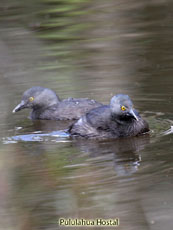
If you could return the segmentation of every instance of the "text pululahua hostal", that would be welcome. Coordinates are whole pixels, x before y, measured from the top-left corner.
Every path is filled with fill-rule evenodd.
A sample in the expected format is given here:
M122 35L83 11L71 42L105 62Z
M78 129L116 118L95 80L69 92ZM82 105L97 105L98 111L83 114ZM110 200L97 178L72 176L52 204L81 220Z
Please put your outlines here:
M59 226L70 227L86 226L90 227L89 226L93 227L92 226L104 227L102 226L110 227L108 226L113 227L113 226L115 227L119 226L119 220L118 218L112 219L104 219L100 218L94 219L85 219L83 218L79 219L75 218L77 219L67 218L68 219L63 218L59 218L58 222Z

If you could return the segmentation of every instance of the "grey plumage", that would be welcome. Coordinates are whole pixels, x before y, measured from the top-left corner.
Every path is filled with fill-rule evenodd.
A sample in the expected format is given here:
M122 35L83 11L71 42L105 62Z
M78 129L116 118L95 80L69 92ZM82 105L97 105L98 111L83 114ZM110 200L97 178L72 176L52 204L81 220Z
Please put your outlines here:
M91 109L102 105L102 104L94 100L93 100L86 98L70 98L62 100L59 99L59 98L53 90L47 88L36 86L25 91L23 95L21 103L14 108L13 113L21 110L25 108L29 108L32 109L30 116L31 119L34 120L38 119L45 120L68 120L79 119L80 117Z
M91 110L83 116L68 129L69 133L73 136L79 136L89 138L116 138L130 136L135 136L149 131L149 127L146 121L142 119L139 115L135 109L134 111L132 102L128 96L120 94L115 96L111 100L110 105L98 107ZM124 111L122 110L122 106L126 107Z

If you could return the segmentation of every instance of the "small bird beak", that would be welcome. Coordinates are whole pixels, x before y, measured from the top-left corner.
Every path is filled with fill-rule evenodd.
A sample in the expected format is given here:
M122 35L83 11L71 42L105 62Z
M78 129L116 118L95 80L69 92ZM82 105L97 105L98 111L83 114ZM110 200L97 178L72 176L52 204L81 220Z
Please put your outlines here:
M22 100L20 104L19 104L13 109L12 113L18 112L19 111L25 108L26 106L25 107L25 102Z
M138 121L139 119L133 110L132 108L129 113Z

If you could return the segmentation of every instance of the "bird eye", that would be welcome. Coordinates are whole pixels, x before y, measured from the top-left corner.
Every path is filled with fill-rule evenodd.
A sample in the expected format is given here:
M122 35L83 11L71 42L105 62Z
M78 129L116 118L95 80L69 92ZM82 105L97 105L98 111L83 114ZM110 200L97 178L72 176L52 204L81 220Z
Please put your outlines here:
M29 101L32 102L34 99L34 97L29 97Z
M121 110L124 111L126 110L126 107L125 106L121 106Z

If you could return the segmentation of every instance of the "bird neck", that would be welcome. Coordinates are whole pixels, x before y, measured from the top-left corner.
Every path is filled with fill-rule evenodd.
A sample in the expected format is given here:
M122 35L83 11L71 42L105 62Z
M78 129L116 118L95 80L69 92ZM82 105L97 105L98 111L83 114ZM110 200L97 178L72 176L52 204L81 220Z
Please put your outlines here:
M116 114L111 114L111 119L121 125L125 125L133 123L135 120L133 118L125 116L121 116Z

